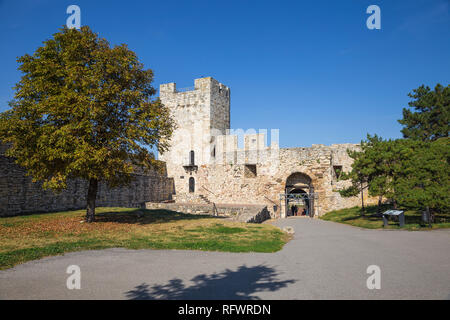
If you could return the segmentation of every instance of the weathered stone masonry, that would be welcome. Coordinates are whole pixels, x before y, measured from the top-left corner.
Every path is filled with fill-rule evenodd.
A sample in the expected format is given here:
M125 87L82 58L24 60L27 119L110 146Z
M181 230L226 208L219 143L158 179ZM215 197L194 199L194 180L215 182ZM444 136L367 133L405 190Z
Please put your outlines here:
M166 163L169 176L174 178L176 203L219 204L250 204L267 206L273 217L283 217L286 212L286 202L279 199L281 194L287 194L295 190L314 194L314 206L311 206L315 218L331 210L355 206L360 204L359 197L345 198L341 197L338 190L348 186L349 182L339 181L337 176L340 171L347 171L351 169L352 160L348 155L347 150L360 148L357 144L314 145L308 148L279 148L277 141L272 141L270 146L265 146L265 135L261 133L244 135L244 148L238 148L238 136L229 134L230 124L230 92L229 88L210 77L195 80L195 86L193 90L181 92L177 91L175 83L163 84L160 88L160 97L162 102L169 107L178 126L170 150L159 157ZM372 203L375 199L368 199L365 192L366 201Z
M86 208L87 181L79 179L68 180L67 189L58 194L56 194L50 190L43 190L40 183L33 183L30 176L26 176L26 170L15 164L13 158L4 156L5 146L0 146L0 216L12 216L20 214L68 210ZM130 185L112 189L108 188L105 184L100 183L97 198L97 205L111 207L143 207L147 201L161 201L170 199L173 192L173 180L167 177L165 173L151 172L147 174L136 174L134 179Z
M267 211L273 217L285 217L288 203L279 196L300 192L310 195L310 206L313 216L317 217L331 210L360 205L360 197L344 198L337 191L347 186L349 182L338 181L338 172L350 170L352 161L346 150L360 148L356 144L317 145L307 148L279 148L277 139L271 139L271 146L265 146L265 134L257 133L244 135L244 147L239 149L237 135L230 134L230 89L212 78L195 79L195 86L192 90L178 91L175 83L160 85L160 100L169 108L177 124L169 150L159 157L166 165L167 173L135 174L135 180L128 186L112 189L100 183L97 201L98 206L144 207L151 208L185 209L192 213L218 210L221 214L230 215L237 214L242 221L260 221L267 218ZM25 175L25 170L14 163L13 159L6 157L0 144L0 216L84 208L86 204L87 182L78 179L69 181L67 189L58 194L42 190L41 184L32 182L30 177ZM176 204L161 204L157 202L174 199ZM366 203L374 203L376 199L369 199L365 191Z

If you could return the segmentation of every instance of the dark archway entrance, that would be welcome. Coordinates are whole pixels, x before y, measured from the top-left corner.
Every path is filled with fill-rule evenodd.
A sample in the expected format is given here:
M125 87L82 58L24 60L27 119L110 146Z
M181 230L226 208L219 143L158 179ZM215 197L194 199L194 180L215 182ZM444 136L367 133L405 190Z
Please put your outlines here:
M310 212L311 212L310 207L310 202L308 193L304 190L299 188L295 188L287 193L287 212L286 216L309 216Z
M284 204L284 217L292 216L296 212L292 210L293 207L297 208L296 215L302 215L302 212L305 216L314 217L314 203L316 196L314 192L314 188L312 184L312 179L307 175L303 173L297 172L292 174L287 178L285 188L285 193L280 195L280 200L281 204Z

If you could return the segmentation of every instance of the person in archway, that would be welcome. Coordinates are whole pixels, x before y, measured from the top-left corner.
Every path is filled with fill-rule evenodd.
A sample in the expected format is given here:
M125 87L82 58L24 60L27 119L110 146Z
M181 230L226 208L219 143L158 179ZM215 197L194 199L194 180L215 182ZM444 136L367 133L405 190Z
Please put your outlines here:
M294 205L294 215L297 216L298 214L298 209L297 205Z
M294 216L295 214L295 205L292 205L291 208L291 216Z

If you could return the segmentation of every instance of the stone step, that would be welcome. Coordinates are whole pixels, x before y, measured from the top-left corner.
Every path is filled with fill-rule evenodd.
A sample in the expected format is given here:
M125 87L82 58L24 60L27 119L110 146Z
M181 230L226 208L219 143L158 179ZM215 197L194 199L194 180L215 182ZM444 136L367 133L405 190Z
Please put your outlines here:
M207 197L203 195L199 195L199 196L201 199L203 201L208 204L212 204L212 203Z
M262 205L247 205L245 204L239 205L215 204L220 217L227 217L232 220L235 221L251 223L260 223L270 218L270 214L266 206ZM181 212L189 214L206 214L215 215L214 206L211 204L202 203L204 204L186 203L160 203L146 202L145 205L147 209L164 209Z

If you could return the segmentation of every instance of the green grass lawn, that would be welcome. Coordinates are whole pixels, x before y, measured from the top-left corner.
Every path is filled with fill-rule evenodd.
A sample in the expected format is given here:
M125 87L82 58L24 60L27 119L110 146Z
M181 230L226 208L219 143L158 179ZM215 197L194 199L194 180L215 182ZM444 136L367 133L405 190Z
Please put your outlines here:
M378 229L383 228L383 224L382 217L376 215L377 210L377 206L367 206L365 216L361 216L361 207L356 207L332 211L327 213L320 218L324 220L337 222L347 224L358 227L372 229ZM431 230L427 225L422 224L421 219L421 211L404 210L405 218L405 226L402 228L399 227L398 220L390 219L389 224L385 229L396 229L419 230ZM432 229L445 228L450 228L450 214L445 215L435 215L435 222L432 226ZM382 212L392 208L383 205Z
M85 210L72 211L15 217L0 218L0 269L5 269L27 261L74 251L119 247L131 249L181 249L238 252L274 252L280 250L289 239L288 235L274 226L267 224L248 224L236 222L204 215L193 215L165 210L152 210L121 208L97 208L97 221L91 224L80 222L84 220Z

